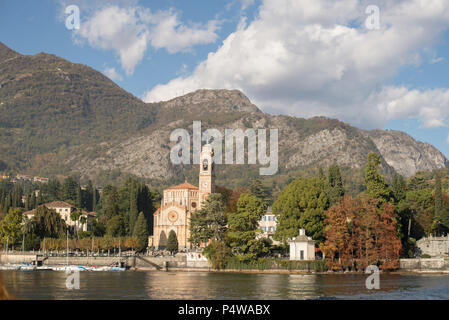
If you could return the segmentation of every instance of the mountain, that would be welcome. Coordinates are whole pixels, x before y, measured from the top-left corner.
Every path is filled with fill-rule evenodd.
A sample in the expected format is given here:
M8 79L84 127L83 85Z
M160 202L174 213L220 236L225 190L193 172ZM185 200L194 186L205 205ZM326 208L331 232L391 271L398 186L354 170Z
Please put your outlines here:
M267 128L279 129L279 174L271 178L276 184L284 184L299 174L305 174L338 162L351 175L360 176L368 153L375 152L381 155L383 168L387 174L398 173L408 177L418 171L444 168L449 162L434 146L416 141L403 132L378 130L368 131L359 129L337 120L320 117L309 119L263 113L239 90L199 90L168 101L156 103L145 103L122 89L102 74L85 65L75 64L50 54L42 53L30 56L19 54L0 43L0 170L18 171L45 176L75 172L98 181L104 173L131 174L164 184L183 180L187 177L195 182L197 167L192 165L174 166L169 161L170 148L174 143L168 140L173 129L184 128L191 132L193 121L202 120L202 131L213 127L224 133L224 129ZM226 185L232 186L246 183L250 178L258 176L259 165L246 165L224 166L217 165L217 180Z
M65 149L79 146L99 144L103 142L128 137L151 124L156 110L122 89L102 74L84 65L75 64L50 54L42 53L31 56L18 54L0 43L0 152L4 161L13 169L24 169L34 166L35 157L47 158Z

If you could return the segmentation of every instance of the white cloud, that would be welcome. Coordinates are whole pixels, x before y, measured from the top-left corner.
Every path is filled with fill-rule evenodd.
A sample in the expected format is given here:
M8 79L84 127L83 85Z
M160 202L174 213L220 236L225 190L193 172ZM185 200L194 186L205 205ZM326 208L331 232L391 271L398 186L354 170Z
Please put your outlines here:
M209 54L207 59L199 64L190 76L176 78L166 84L158 85L144 95L144 101L158 101L173 98L177 93L202 88L234 88L243 90L257 105L267 112L289 114L306 117L324 115L338 118L366 128L382 127L388 119L406 116L420 118L425 126L441 126L448 115L448 91L441 89L421 91L393 87L384 85L395 76L402 65L420 65L423 50L430 48L449 26L449 2L445 0L418 0L376 1L380 7L381 30L368 30L364 28L366 18L365 9L369 2L354 0L281 0L264 0L257 16L250 24L240 23L236 31L228 36L217 51Z
M108 50L113 50L118 54L121 64L127 75L132 74L136 65L142 59L144 54L147 49L147 44L149 40L149 31L146 25L141 22L147 13L146 11L136 8L120 8L116 6L111 6L95 12L87 21L83 21L79 30L75 34L81 38L85 38L92 47Z
M255 4L255 0L240 0L241 4L241 9L244 10L251 6Z
M104 74L112 80L115 81L122 81L123 79L123 77L115 70L116 69L112 67L110 68L105 68L103 72Z
M218 21L214 20L209 21L207 25L203 26L199 24L188 27L180 22L176 13L171 11L167 12L159 12L153 15L151 21L154 26L151 31L150 36L152 46L157 49L166 48L169 53L174 53L191 49L195 45L207 44L215 42L219 36L215 33L218 28Z
M191 50L193 46L216 42L217 38L218 21L210 20L206 25L196 24L188 26L179 21L178 14L172 10L152 13L149 9L135 6L125 8L113 5L99 8L82 21L80 29L75 32L75 42L81 42L86 39L91 47L107 50L112 50L117 53L121 64L127 75L131 75L137 65L143 58L149 44L156 49L166 48L169 53Z
M430 60L430 64L436 64L444 61L444 58L442 57L435 57Z

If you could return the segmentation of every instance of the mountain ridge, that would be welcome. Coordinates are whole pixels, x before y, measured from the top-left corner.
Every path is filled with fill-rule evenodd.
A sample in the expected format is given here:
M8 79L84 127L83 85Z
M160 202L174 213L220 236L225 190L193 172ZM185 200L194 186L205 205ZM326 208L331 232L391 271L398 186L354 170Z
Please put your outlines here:
M282 115L272 115L263 112L240 90L215 90L201 89L170 100L153 103L146 103L124 90L101 73L85 65L76 64L51 54L21 55L10 49L0 42L0 168L5 166L11 171L23 171L43 175L68 174L75 171L80 173L82 177L95 179L99 172L117 170L144 178L158 180L181 179L194 173L193 166L173 166L169 160L170 147L175 143L169 141L171 131L177 128L185 128L191 132L193 121L202 120L202 130L215 127L223 133L224 129L279 128L279 173L285 181L293 174L328 166L334 163L357 170L363 168L368 152L376 152L381 155L384 171L391 173L397 172L408 177L419 171L442 168L448 165L446 157L432 145L417 141L405 133L380 130L365 131L335 119L320 117L305 119ZM218 174L221 178L242 181L258 170L258 166L221 167Z

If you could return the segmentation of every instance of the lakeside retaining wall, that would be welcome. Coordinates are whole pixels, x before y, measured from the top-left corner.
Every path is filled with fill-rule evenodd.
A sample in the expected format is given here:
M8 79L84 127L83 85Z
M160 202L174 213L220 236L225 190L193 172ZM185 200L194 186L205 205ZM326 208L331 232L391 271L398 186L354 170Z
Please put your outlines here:
M186 268L197 269L209 269L209 264L207 260L201 259L188 259L186 254L179 254L174 257L161 257L143 256L119 257L68 257L68 261L66 257L43 257L35 253L7 253L0 253L0 264L21 264L22 262L31 263L38 259L41 260L43 265L50 266L60 266L68 264L70 265L89 266L93 265L98 266L111 266L115 265L120 261L127 266L138 269L153 270L166 270L171 268L178 269Z
M416 259L400 259L400 270L408 271L423 272L438 272L449 271L449 261L444 258L434 258L424 259L418 258Z

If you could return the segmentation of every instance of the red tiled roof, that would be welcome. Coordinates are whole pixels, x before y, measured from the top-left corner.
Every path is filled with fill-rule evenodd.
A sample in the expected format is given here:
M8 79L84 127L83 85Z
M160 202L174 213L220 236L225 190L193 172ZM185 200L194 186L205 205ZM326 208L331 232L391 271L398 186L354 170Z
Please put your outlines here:
M74 206L70 204L63 201L55 201L48 203L44 204L47 208L56 207L74 207Z
M24 215L34 215L36 213L36 209L32 209L34 210L27 211L22 214Z
M199 190L199 188L187 182L183 183L179 185L168 188L167 190L180 189L184 189Z

